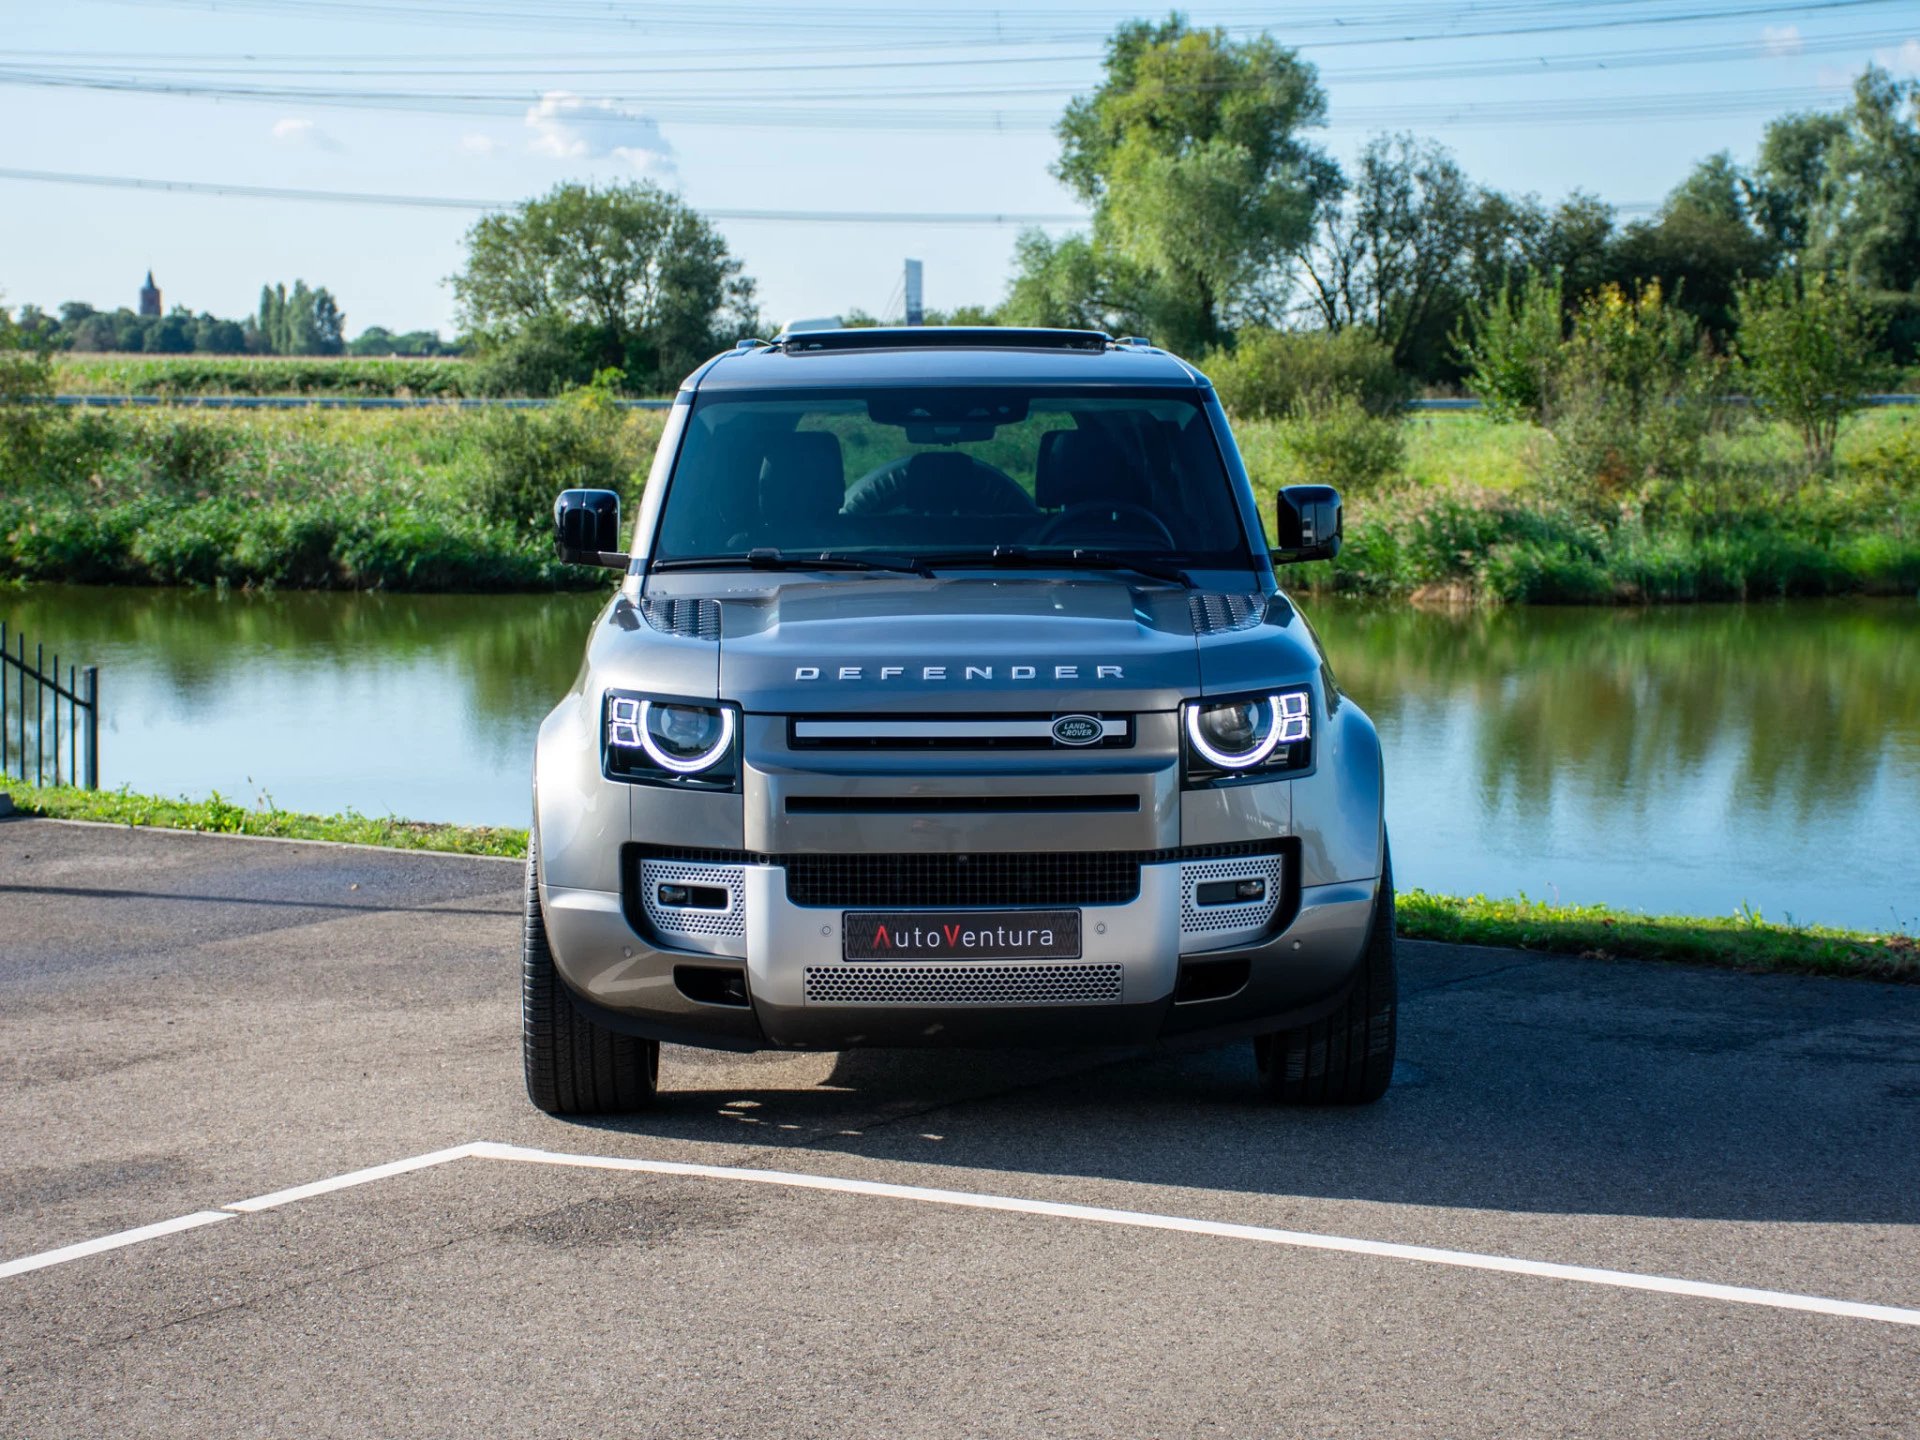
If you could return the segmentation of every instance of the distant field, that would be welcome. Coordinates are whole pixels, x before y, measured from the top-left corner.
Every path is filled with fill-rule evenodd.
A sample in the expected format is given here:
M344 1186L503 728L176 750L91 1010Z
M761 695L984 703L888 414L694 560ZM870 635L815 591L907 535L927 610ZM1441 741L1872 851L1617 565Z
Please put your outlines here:
M380 359L304 357L139 356L119 354L64 354L56 358L54 380L56 394L238 395L288 395L459 398L477 395L478 366L458 357Z

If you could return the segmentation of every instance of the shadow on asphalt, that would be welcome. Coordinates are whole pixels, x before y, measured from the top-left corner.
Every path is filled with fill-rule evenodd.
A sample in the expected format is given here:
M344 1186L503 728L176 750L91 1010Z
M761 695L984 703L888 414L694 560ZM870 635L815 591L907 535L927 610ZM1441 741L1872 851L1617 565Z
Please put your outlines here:
M824 1083L799 1085L790 1058L668 1050L656 1109L621 1122L579 1127L754 1148L740 1164L779 1165L764 1149L785 1145L895 1162L1426 1206L1764 1221L1920 1223L1920 988L1755 976L1656 965L1543 958L1448 978L1449 957L1475 953L1422 945L1408 972L1395 1086L1377 1106L1323 1111L1272 1108L1257 1100L1250 1049L1244 1043L1197 1051L1096 1052L854 1051L838 1055ZM724 1064L734 1085L702 1083Z

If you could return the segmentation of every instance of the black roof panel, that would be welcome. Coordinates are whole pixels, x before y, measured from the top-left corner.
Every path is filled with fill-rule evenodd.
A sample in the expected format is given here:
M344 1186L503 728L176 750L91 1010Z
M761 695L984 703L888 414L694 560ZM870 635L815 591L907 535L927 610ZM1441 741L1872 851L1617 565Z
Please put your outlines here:
M700 392L874 385L1063 384L1194 389L1206 382L1172 354L1146 346L1114 343L1101 332L980 327L918 327L910 329L868 328L795 333L780 344L726 352L686 382Z

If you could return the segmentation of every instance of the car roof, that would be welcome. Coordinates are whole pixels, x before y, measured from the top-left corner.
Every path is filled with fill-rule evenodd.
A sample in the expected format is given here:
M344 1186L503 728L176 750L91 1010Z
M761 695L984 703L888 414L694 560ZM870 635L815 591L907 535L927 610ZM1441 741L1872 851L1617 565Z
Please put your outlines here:
M689 377L682 388L701 392L779 390L868 386L1026 384L1195 390L1208 387L1205 378L1178 358L1139 339L1116 341L1102 332L981 327L871 328L791 333L772 343L748 341L712 360Z

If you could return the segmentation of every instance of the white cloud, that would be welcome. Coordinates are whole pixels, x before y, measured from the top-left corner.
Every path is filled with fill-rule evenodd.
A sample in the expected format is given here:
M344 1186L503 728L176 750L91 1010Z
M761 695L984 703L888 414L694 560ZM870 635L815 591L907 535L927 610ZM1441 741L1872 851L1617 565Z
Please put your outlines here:
M526 112L525 123L535 134L532 150L564 159L618 158L642 173L670 174L675 170L674 151L655 121L604 100L591 100L568 91L550 91Z
M463 153L484 158L490 157L504 148L504 142L482 132L468 132L461 137L459 148Z
M277 143L294 146L310 145L327 151L338 151L344 148L337 139L317 126L312 119L301 117L284 117L274 123L271 129L272 138Z
M1804 40L1797 26L1792 24L1780 26L1768 25L1762 29L1762 43L1769 56L1782 57L1800 54L1804 48Z
M1876 62L1883 68L1896 75L1920 77L1920 38L1909 38L1896 49L1882 49L1876 52Z

